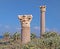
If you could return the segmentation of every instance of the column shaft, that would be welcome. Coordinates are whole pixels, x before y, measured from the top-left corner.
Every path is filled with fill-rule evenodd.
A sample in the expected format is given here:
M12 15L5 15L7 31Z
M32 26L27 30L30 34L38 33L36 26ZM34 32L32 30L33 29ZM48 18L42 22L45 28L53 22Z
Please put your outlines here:
M30 42L30 27L22 27L21 32L21 40L23 44L25 44L29 42Z

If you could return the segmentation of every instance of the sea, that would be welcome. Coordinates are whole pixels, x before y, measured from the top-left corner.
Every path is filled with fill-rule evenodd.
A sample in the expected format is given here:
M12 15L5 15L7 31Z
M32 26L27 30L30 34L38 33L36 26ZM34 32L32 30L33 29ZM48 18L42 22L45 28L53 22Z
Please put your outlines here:
M2 37L4 36L0 36L0 39L4 38Z

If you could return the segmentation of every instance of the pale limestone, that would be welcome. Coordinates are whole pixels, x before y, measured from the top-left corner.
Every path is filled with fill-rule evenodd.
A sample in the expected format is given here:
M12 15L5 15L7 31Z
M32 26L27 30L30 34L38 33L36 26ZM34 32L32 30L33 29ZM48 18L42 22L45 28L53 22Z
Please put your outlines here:
M28 44L26 43L30 42L30 23L32 19L32 15L18 15L18 17L21 23L21 38L22 44Z
M45 18L46 6L40 6L41 15L40 20L40 36L42 39L45 32Z

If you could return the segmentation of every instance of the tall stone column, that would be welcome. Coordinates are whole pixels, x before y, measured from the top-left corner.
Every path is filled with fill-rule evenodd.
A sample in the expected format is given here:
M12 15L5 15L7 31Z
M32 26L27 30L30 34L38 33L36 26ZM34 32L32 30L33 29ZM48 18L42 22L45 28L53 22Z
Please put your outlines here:
M19 15L18 17L21 23L21 38L22 44L28 44L26 43L30 42L30 23L32 19L32 15Z
M40 20L40 36L42 39L45 31L45 18L46 6L40 6L41 15Z

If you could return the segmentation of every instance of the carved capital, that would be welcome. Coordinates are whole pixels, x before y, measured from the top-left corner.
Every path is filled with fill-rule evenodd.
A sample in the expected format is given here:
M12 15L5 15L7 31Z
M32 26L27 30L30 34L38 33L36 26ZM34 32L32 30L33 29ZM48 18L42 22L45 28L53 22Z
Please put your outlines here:
M41 12L45 12L46 10L46 6L40 6Z
M18 19L19 19L22 25L20 26L25 27L29 26L30 28L30 23L32 19L32 15L18 15Z

